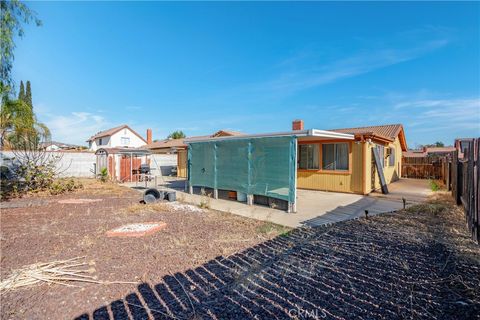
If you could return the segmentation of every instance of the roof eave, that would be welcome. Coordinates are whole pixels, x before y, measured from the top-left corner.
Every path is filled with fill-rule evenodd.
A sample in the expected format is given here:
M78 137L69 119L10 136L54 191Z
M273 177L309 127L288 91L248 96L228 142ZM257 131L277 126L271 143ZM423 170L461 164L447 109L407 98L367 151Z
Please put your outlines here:
M314 129L308 130L300 130L284 132L267 133L261 134L256 134L236 136L217 137L209 138L188 138L183 141L187 144L198 142L216 141L225 140L234 140L254 138L271 137L291 136L300 137L321 137L335 139L342 139L353 140L355 139L354 135L324 130Z

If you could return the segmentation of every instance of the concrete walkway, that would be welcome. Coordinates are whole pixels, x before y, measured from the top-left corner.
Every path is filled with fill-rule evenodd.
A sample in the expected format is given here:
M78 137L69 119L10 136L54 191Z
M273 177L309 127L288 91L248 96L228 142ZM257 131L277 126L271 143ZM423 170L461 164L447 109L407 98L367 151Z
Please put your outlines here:
M258 205L251 206L235 201L210 198L206 196L184 193L184 181L173 180L168 185L169 189L177 191L177 200L198 205L202 203L212 209L231 213L249 218L266 221L294 228L310 226L318 226L361 217L365 215L365 209L372 215L399 210L403 207L402 197L406 198L408 204L423 201L429 196L428 181L420 181L413 179L405 179L389 185L391 195L372 194L367 196L352 194L316 191L302 190L297 190L297 213L288 213L280 210Z

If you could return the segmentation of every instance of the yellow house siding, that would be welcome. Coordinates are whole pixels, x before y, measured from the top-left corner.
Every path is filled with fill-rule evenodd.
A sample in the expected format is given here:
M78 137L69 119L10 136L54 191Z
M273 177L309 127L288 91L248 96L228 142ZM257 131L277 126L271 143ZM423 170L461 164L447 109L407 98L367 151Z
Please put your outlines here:
M402 151L400 142L397 136L394 142L384 146L385 148L390 147L395 147L395 162L394 166L388 166L389 161L388 158L385 158L385 166L383 170L386 182L389 184L399 179L401 175L401 163ZM375 179L375 185L376 186L372 187L372 180L371 176L372 168L372 149L377 145L373 144L369 144L368 149L366 156L366 171L367 175L366 184L366 191L369 192L375 189L380 189L380 185L379 178L378 174L376 170L374 171Z
M331 172L308 170L298 170L297 175L297 187L301 189L309 189L327 191L331 191L351 193L362 193L363 174L362 157L362 144L360 143L351 142L349 150L350 172Z
M187 150L178 150L177 155L177 176L180 177L187 178Z

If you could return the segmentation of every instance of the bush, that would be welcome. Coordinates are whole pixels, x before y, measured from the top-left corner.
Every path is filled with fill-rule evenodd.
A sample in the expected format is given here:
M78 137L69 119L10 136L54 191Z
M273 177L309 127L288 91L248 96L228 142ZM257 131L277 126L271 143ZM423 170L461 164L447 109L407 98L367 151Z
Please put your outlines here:
M83 188L83 185L79 182L77 182L73 179L67 179L69 180L62 179L58 179L53 182L48 189L48 190L52 195L56 195L64 193L73 191L77 189Z
M440 186L438 182L434 180L430 180L429 182L431 190L435 192L440 190Z
M107 182L108 180L108 169L105 167L103 167L100 171L100 180L103 182Z

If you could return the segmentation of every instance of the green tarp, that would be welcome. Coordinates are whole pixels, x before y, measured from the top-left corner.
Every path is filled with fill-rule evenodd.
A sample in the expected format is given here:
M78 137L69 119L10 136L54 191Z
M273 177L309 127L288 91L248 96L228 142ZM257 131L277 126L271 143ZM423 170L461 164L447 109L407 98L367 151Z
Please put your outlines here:
M191 186L197 186L208 187L216 189L231 190L247 194L262 195L288 201L295 202L296 141L294 136L282 136L280 137L240 138L201 142L190 142L188 154L189 176L188 178Z

